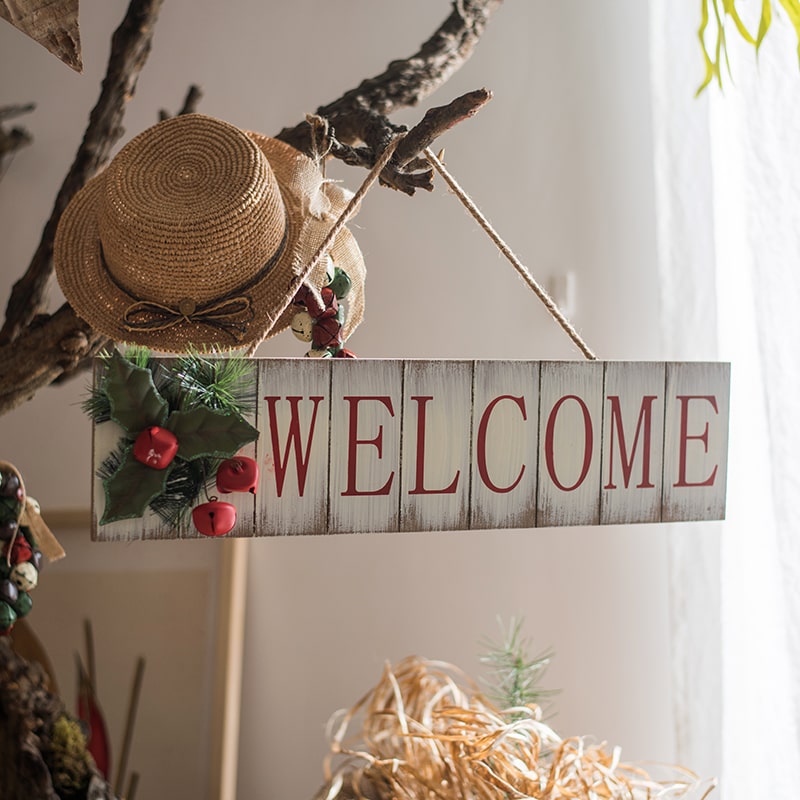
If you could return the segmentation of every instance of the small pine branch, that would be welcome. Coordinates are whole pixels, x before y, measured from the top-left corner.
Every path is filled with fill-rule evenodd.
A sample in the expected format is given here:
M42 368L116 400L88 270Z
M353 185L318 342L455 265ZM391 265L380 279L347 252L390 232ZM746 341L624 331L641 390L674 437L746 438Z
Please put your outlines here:
M542 689L539 684L554 654L550 649L533 657L528 656L529 640L521 636L522 621L512 618L507 628L498 620L503 636L502 641L483 640L482 646L486 653L479 660L488 667L489 675L483 682L487 685L489 697L501 708L514 708L533 704L542 705L542 701L556 693L555 690Z
M207 495L221 460L217 459L202 458L189 462L177 462L166 483L165 491L149 503L149 508L170 526L178 528L202 494Z
M235 413L241 416L254 412L256 400L254 365L252 361L240 356L221 358L208 357L202 354L193 353L178 359L174 369L174 375L182 391L182 409L186 410L201 405L211 409Z
M117 471L123 462L127 451L130 447L130 443L122 437L117 443L115 449L111 451L101 463L97 469L96 474L98 478L104 481L109 480Z

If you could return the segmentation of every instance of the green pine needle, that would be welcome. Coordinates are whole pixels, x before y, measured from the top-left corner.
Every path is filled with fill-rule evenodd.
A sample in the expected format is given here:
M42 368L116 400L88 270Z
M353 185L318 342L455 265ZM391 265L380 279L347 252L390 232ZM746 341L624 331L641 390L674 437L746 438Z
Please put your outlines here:
M555 694L556 690L543 689L538 685L554 655L550 649L532 658L528 653L530 640L522 637L522 621L512 618L507 628L498 620L503 636L501 642L484 639L481 644L486 653L480 657L480 661L487 666L490 675L483 681L487 685L489 698L502 709L516 708L532 704L542 705L545 699Z
M149 505L150 509L171 527L178 527L203 493L207 494L210 485L221 461L218 459L203 458L188 462L177 461L167 481L164 493L153 499Z
M242 416L254 412L256 401L255 384L256 380L254 364L251 360L241 356L218 358L193 353L178 359L174 369L174 374L182 393L182 411L201 405L211 409L232 412Z

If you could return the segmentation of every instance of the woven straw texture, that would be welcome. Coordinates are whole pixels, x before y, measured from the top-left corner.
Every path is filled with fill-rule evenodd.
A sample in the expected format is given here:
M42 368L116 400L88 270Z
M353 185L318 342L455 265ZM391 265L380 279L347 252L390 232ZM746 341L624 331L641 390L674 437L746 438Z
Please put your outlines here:
M105 171L90 181L66 208L56 236L54 257L57 277L67 299L85 321L114 340L135 343L168 353L205 347L240 348L289 325L289 306L298 286L295 277L311 259L348 199L347 193L326 183L316 163L282 142L256 134L248 134L220 120L197 114L172 118L146 130L125 146ZM349 329L360 321L363 304L363 258L349 231L335 242L331 256L357 283ZM325 282L324 264L309 280L318 286Z

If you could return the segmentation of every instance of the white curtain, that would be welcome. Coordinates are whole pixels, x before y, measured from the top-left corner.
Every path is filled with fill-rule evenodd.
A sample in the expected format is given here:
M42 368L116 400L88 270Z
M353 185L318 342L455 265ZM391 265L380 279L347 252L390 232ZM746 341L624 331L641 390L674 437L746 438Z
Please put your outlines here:
M658 227L665 358L718 358L732 363L731 418L727 520L719 525L676 526L671 533L672 617L678 756L685 765L720 775L718 795L725 800L797 797L800 781L800 397L800 88L796 43L790 24L777 13L757 61L732 31L728 38L733 79L725 75L723 92L713 85L698 99L692 98L703 72L696 32L700 16L699 4L651 0L652 83Z

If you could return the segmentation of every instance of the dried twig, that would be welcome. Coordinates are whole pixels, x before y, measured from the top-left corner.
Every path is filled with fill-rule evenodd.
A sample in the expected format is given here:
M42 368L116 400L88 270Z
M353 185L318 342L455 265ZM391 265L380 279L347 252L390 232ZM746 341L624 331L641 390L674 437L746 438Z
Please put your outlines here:
M366 80L331 103L317 109L316 116L326 119L332 128L330 155L347 163L371 168L394 134L407 129L390 122L386 116L401 108L415 106L447 80L472 54L492 12L501 4L502 0L461 0L454 2L451 14L415 54L405 59L392 61L383 73ZM414 150L418 135L420 143L436 131L434 137L475 113L491 96L484 89L464 95L446 106L436 109L434 116L416 126L420 131L404 144L399 163L389 165L382 175L382 183L412 195L416 188L430 189L432 178L429 168L410 163L432 140ZM285 128L276 136L310 155L314 150L314 133L307 120L291 128Z
M24 128L16 126L7 131L0 127L0 178L3 174L3 165L5 158L13 154L22 147L32 142L32 135ZM12 105L0 107L0 123L4 121L34 110L36 104L30 103L23 105Z

